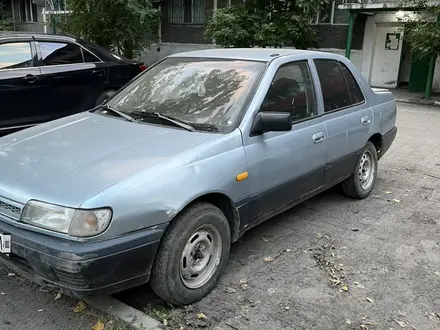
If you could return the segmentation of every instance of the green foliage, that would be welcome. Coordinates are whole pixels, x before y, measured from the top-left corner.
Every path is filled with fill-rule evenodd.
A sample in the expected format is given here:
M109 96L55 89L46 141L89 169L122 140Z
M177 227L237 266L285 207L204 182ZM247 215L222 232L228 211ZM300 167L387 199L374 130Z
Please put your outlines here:
M404 37L410 46L415 56L419 58L430 58L433 56L437 57L440 53L440 25L436 20L439 16L440 8L437 4L430 3L425 0L405 0L400 4L404 7L409 7L414 9L414 12L411 12L403 17L400 17L399 20L405 23L404 32Z
M311 24L317 13L329 0L248 0L242 4L224 8L218 9L208 24L206 33L208 37L213 39L218 44L224 47L282 47L286 44L292 45L299 49L304 49L316 46L316 30Z
M118 52L131 59L157 38L157 34L160 15L157 9L153 9L151 2L148 0L68 0L68 8L73 12L61 19L60 26L62 30Z
M0 31L9 31L13 30L13 23L12 19L5 9L5 5L1 3L0 4Z
M430 58L433 56L438 56L440 53L440 29L437 23L433 22L416 22L405 25L405 32L404 36L409 44L415 55L420 58Z

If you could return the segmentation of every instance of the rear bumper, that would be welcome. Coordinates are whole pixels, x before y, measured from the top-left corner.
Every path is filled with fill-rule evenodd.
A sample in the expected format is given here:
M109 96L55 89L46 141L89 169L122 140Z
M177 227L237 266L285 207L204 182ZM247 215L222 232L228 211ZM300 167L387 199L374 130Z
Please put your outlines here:
M380 158L384 156L387 151L388 151L392 144L395 139L397 132L397 127L393 127L391 130L384 134L382 138L382 142L381 149Z
M156 227L101 242L87 243L74 242L37 233L16 227L0 221L0 232L11 234L12 244L12 253L8 256L0 254L0 261L16 272L41 285L56 288L67 294L82 297L92 295L109 294L124 290L148 282L157 247L166 225Z

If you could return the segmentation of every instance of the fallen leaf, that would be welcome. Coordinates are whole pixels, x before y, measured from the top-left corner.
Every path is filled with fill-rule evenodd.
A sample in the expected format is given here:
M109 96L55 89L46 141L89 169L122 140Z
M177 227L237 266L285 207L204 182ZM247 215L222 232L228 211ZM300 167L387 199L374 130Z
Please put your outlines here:
M367 301L371 303L375 302L372 300L374 299L369 298L366 298Z
M54 296L54 300L58 300L62 297L61 293L57 293L55 297Z
M163 319L163 322L164 326L168 326L168 322L167 319Z
M407 325L407 323L403 321L395 320L394 320L400 327L405 328Z
M85 302L81 301L79 301L77 305L74 307L73 312L77 313L81 313L82 312L86 309L87 309L87 304Z
M347 285L343 285L341 288L342 290L346 292L350 290L349 289Z
M197 313L197 318L200 319L206 320L207 318L205 314L201 313L199 313L198 315Z
M285 309L288 310L291 308L288 306L286 306Z
M239 284L244 284L248 283L247 279L245 278L241 279L239 282L241 283Z
M94 326L93 326L92 330L104 330L105 326L102 320L100 318Z
M248 284L242 284L241 287L242 290L246 291L248 288L249 287Z
M225 292L230 294L235 293L238 291L234 288L229 287L227 288L226 288Z
M289 252L291 252L291 249L285 249L284 251L288 253Z
M392 192L390 191L385 191L385 194L392 194Z
M266 237L262 237L260 238L264 241L262 242L267 242L265 243L269 242L269 239L265 238Z
M43 312L45 310L43 309L39 309L38 312Z
M273 257L267 256L269 257L265 257L264 260L264 262L272 262L274 260Z
M5 295L5 293L4 292L0 292L0 295Z
M317 238L323 238L323 235L320 233L318 233L316 234Z
M396 199L391 200L395 202L397 203L400 203L400 200Z
M14 273L8 273L8 276L11 277L17 275Z

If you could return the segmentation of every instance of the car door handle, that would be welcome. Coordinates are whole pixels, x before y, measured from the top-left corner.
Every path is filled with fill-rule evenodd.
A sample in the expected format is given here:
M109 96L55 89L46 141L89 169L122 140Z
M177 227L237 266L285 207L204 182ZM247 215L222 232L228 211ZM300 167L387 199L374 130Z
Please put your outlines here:
M367 117L363 117L361 120L362 125L365 126L371 123L371 120L369 116L365 116Z
M93 70L92 73L98 76L102 76L102 75L104 72L104 70Z
M325 137L323 132L318 132L320 133L315 133L312 138L314 143L319 143L324 141Z
M29 75L26 75L23 79L30 83L34 83L38 78L37 76L31 74L27 74Z

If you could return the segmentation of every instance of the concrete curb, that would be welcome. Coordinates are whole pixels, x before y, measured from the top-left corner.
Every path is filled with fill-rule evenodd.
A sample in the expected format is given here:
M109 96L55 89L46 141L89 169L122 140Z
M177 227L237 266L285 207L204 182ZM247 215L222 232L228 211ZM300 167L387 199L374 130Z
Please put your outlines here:
M101 311L101 312L109 314L118 318L129 325L132 329L139 330L163 330L163 327L161 323L142 312L116 299L109 296L105 296L101 297L97 297L89 298L84 300L89 306Z
M413 100L415 101L409 100L399 99L395 99L396 102L401 103L414 104L419 105L436 106L440 106L440 102L436 101L428 100L430 101L423 101Z

